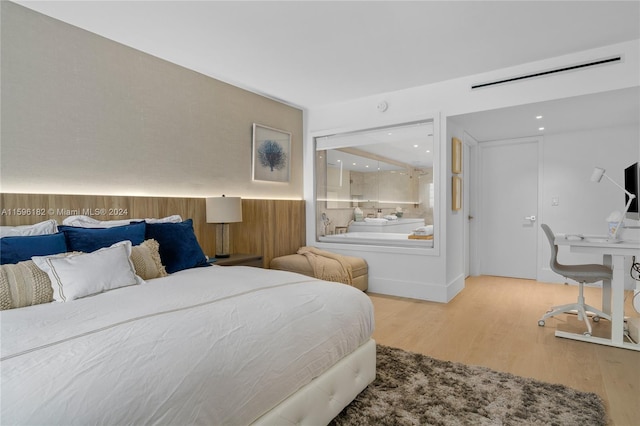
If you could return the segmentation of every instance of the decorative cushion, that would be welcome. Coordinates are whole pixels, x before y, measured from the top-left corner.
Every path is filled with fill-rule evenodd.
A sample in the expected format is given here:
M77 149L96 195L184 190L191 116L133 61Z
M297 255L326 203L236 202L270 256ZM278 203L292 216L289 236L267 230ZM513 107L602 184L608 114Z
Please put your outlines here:
M44 235L57 233L57 220L51 219L31 225L11 226L0 226L0 237L13 236L21 236Z
M165 268L162 264L159 252L159 244L156 240L150 239L137 246L132 247L131 259L135 269L136 274L144 280L163 277L168 275Z
M88 228L65 226L59 226L59 230L63 232L65 235L69 251L79 251L87 253L92 252L101 248L108 247L118 242L128 240L133 245L140 245L145 239L145 222L139 222L121 226L106 228Z
M169 274L182 270L202 266L211 266L208 262L198 242L194 232L192 218L179 223L158 223L154 224L150 223L146 225L146 239L155 239L159 244L159 250L162 263Z
M91 253L83 253L64 256L36 256L31 258L37 266L47 273L52 284L54 301L65 302L117 288L143 283L141 279L136 276L134 266L130 259L131 251L131 242L123 241L106 248L102 248Z
M80 215L70 216L64 219L62 225L86 228L108 228L126 225L137 222L158 223L178 223L182 221L181 216L177 215L168 216L163 218L131 219L104 221L97 220L88 216Z
M44 303L48 303L52 301L53 292L50 279L46 273L36 266L33 261L29 260L15 264L9 264L0 266L0 310L24 307Z
M67 247L64 234L60 233L55 234L26 236L11 236L0 238L0 264L14 264L23 261L29 260L34 256L44 256L67 252Z

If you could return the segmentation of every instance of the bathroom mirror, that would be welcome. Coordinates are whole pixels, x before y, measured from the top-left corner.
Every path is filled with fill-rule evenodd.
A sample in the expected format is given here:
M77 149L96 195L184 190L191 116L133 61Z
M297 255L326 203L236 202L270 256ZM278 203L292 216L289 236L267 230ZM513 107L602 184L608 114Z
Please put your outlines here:
M318 220L317 237L347 232L353 222L363 218L394 217L405 220L411 219L413 223L433 224L434 199L433 172L434 151L433 122L425 121L395 126L333 135L316 138L316 207ZM355 217L355 210L362 211L362 218Z

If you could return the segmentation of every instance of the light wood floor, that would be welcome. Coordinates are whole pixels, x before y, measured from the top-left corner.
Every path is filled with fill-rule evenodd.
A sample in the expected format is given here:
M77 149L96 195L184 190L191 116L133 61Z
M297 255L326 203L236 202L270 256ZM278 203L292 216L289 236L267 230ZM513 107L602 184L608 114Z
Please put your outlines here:
M618 426L640 426L640 352L554 337L555 329L582 332L584 325L573 315L564 315L548 319L545 327L538 327L537 320L553 305L569 303L577 299L577 287L572 285L552 284L507 278L482 276L467 279L464 290L447 304L369 294L375 308L376 328L373 337L378 343L428 355L435 358L488 367L493 369L548 382L564 384L579 390L597 393L605 401L610 424ZM601 290L597 288L586 288L585 295L587 302L597 307L601 305ZM610 322L603 320L594 325L594 335L607 335L610 331ZM627 297L626 315L639 316L631 307L631 297Z

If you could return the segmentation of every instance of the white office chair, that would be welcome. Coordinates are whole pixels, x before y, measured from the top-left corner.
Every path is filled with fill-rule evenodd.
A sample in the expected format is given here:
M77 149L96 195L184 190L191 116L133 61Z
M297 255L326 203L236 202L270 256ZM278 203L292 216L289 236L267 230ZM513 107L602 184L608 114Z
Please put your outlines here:
M611 316L585 303L584 294L584 283L591 283L612 279L612 271L610 267L600 264L562 265L557 260L558 247L555 243L555 236L547 224L540 224L549 241L551 248L550 266L553 271L567 278L579 282L579 293L577 302L575 303L552 307L551 310L544 314L538 322L538 326L544 326L547 318L563 313L572 313L576 311L579 319L586 323L588 331L583 334L590 337L593 331L589 320L588 313L593 313L593 322L598 322L602 317L611 321Z

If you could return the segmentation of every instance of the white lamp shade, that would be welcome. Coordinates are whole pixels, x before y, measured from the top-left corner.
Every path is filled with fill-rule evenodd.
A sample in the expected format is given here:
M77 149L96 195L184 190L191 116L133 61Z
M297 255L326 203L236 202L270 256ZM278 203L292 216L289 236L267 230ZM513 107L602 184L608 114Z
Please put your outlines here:
M242 205L240 197L227 197L223 196L221 197L212 197L206 199L206 221L209 223L227 223L242 222Z
M593 182L600 182L605 173L605 169L597 167L595 167L591 176L590 180Z

